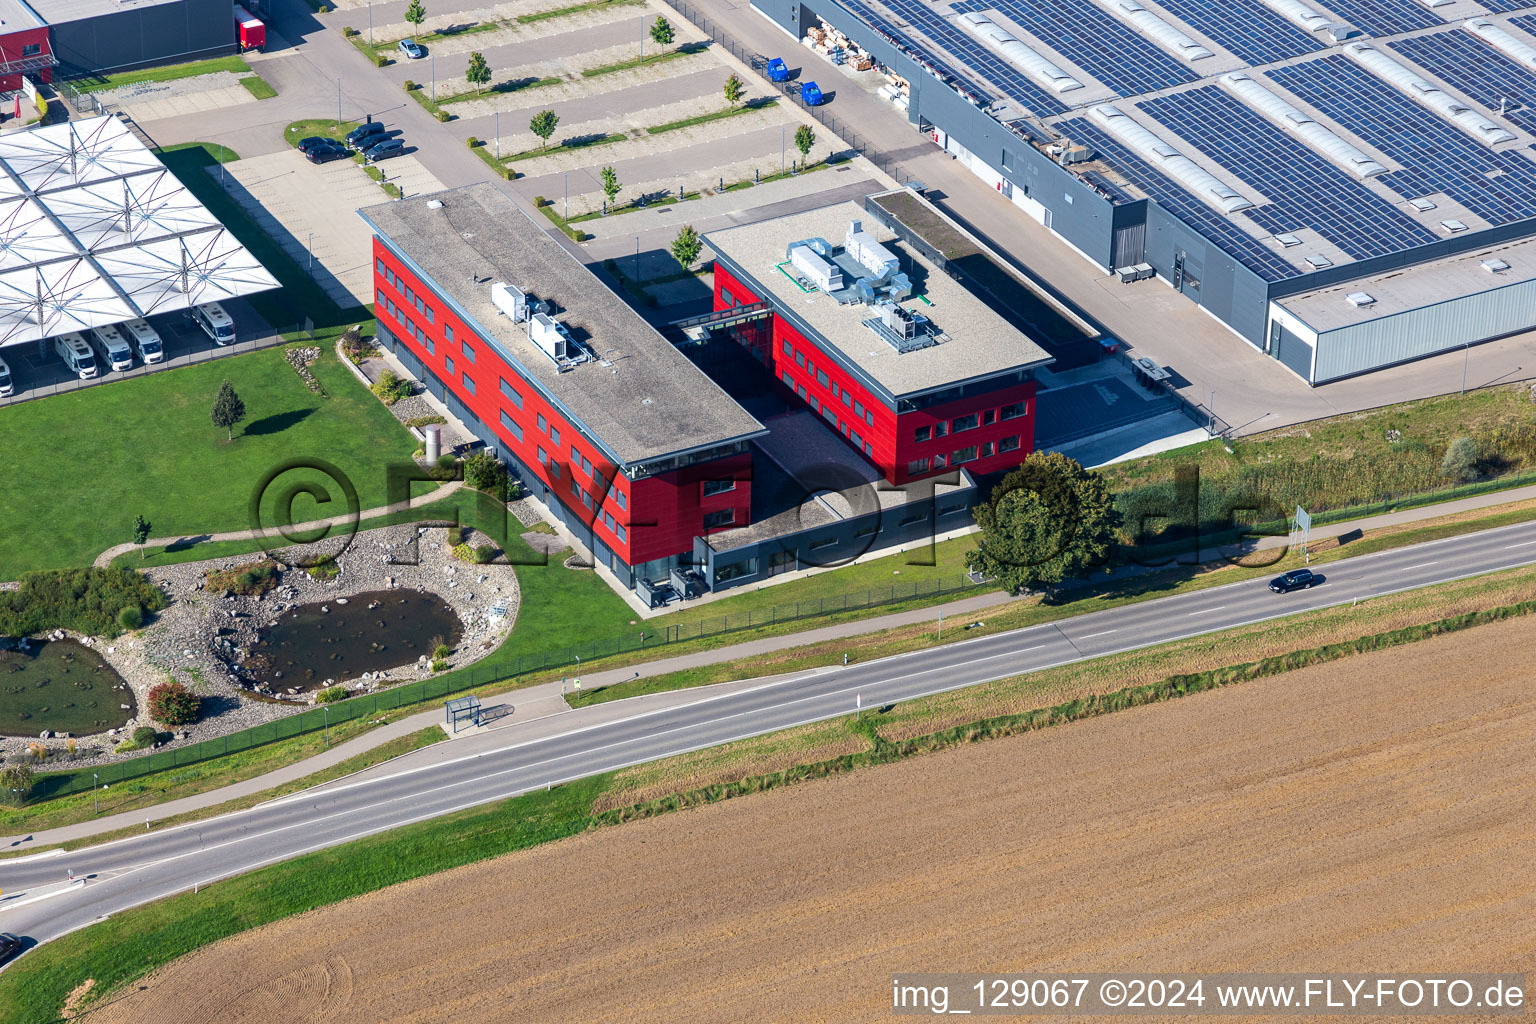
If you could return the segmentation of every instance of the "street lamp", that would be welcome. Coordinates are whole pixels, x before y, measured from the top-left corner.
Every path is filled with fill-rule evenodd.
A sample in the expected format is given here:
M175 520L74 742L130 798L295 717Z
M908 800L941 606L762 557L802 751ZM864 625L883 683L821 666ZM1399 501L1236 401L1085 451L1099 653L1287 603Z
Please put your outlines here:
M93 772L93 795L94 813L99 816L99 797L97 788L98 778L98 773Z
M371 8L371 0L369 0L368 6L369 26L369 46L371 50L373 46L373 30Z
M579 696L580 685L581 661L579 654L575 655L577 666L577 670L575 682L575 686Z
M636 245L635 260L635 282L638 288L640 284L640 269L639 265L640 251L640 240L638 234L635 238Z
M787 125L781 125L781 175L783 175L785 168L786 138L786 133Z
M341 80L339 76L337 79L337 99L338 105L337 126L341 125L342 115Z
M1464 361L1461 388L1461 393L1464 397L1468 365L1469 341L1464 341Z
M563 184L564 188L563 205L562 219L569 221L568 212L568 176L569 172L563 172Z
M329 746L328 717L328 706L322 705L322 710L324 722L325 736L326 745Z
M430 55L431 71L431 99L435 105L435 51Z
M308 268L311 273L313 269L313 232L311 231L308 235Z
M495 154L498 161L500 160L499 147L499 110L495 114L495 126L494 130L495 134Z
M1214 402L1214 389L1212 389L1208 401L1209 423L1209 431L1214 432L1215 425Z

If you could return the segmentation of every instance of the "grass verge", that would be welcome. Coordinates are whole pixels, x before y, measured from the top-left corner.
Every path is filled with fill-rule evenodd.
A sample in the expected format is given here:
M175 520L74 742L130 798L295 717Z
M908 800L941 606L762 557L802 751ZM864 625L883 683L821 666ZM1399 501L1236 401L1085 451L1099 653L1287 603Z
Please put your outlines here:
M737 106L733 106L683 119L647 127L646 133L653 136L712 122L731 118L770 108L777 103L777 97L768 97L758 101L754 101Z
M556 145L507 155L502 158L503 162L509 162L532 159L593 148L623 141L631 137L624 133L597 133L589 135L574 137Z
M889 724L874 715L841 725L861 741L853 750L814 760L795 756L833 744L847 748L833 721L729 745L791 760L784 766L765 772L751 754L734 762L729 778L651 798L613 805L633 792L634 773L674 771L681 758L597 776L372 837L270 866L211 886L197 894L184 893L120 914L32 951L0 977L0 1016L10 1020L54 1021L67 996L89 978L94 982L88 1003L95 1004L149 970L228 935L407 880L563 838L591 829L779 788L806 779L825 777L971 743L1055 726L1402 645L1536 612L1536 600L1491 606L1232 664L1166 675L1156 680L893 738ZM1381 614L1388 599L1349 610L1357 625ZM700 754L719 758L720 748ZM1191 640L1165 647L1191 647ZM1434 607L1420 595L1420 607Z
M440 122L446 122L452 119L453 115L448 111L443 109L421 84L412 82L406 89L407 93L421 106L434 116Z
M167 82L221 72L248 75L253 71L243 58L236 56L218 58L130 71L102 76L90 76L70 80L73 86L85 92L103 91L146 82Z
M239 79L240 84L258 100L274 98L278 95L277 91L265 80L258 75L250 75L250 76Z
M560 84L565 80L559 77L548 77L536 78L528 77L507 80L484 88L440 96L437 101L439 106L485 98L488 95L505 95Z
M530 24L555 18L565 17L607 7L630 6L643 6L643 0L588 0L573 5L520 15L515 18L517 24Z
M659 54L644 57L638 56L622 61L581 70L582 78L592 78L642 67L648 67L665 63L699 53L708 48L708 43L699 42L686 44Z

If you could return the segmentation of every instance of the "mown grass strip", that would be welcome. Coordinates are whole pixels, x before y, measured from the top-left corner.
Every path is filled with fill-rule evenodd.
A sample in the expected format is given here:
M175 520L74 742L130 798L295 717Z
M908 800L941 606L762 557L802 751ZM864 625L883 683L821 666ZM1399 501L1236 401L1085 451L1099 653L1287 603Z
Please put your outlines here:
M587 0L589 1L564 7L521 15L515 18L516 23L525 25L555 18L565 17L607 7L630 6L643 6L643 0Z
M727 119L770 108L776 104L777 97L768 97L758 101L754 101L738 106L729 107L683 119L647 127L646 132L653 136L712 122Z
M554 146L530 150L504 156L502 160L504 163L555 155L609 145L627 140L629 136L623 133L597 133L589 135L574 137Z
M486 98L492 95L504 95L561 84L565 80L559 77L547 76L539 78L530 77L511 79L479 89L440 96L436 102L440 106Z
M228 56L211 59L131 71L107 75L72 79L69 84L82 91L89 92L108 90L148 82L167 82L221 72L248 75L253 71L243 58L236 56Z
M1162 680L1015 714L995 716L900 741L885 740L873 715L849 725L869 742L869 749L595 813L593 804L614 781L616 773L606 773L538 792L345 844L220 882L196 894L183 893L116 916L30 952L0 978L0 1020L57 1021L65 997L88 978L95 981L88 1004L96 1004L123 985L184 954L233 934L404 881L571 836L590 828L651 817L977 742L1056 726L1406 644L1536 612L1536 601L1523 601L1222 668L1170 676Z
M240 84L258 100L274 98L278 95L277 91L265 80L258 75L253 75L239 79Z
M581 75L585 78L596 77L642 67L648 67L665 63L701 52L708 47L707 43L700 42L686 44L665 52L654 55L638 56L622 61L582 70Z

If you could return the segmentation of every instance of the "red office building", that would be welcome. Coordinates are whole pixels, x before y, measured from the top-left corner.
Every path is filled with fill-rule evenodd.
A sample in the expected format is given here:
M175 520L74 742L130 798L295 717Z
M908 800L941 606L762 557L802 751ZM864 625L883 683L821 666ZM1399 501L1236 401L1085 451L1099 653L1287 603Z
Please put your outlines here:
M671 569L689 564L695 536L748 523L752 507L750 442L766 430L631 308L521 212L492 184L479 184L364 209L361 214L374 231L375 308L380 338L432 392L531 486L535 494L627 588L641 578L666 579Z
M714 308L723 318L735 311L744 318L761 306L768 315L742 321L734 333L782 383L894 486L964 470L971 478L1008 470L1033 451L1035 371L1053 361L1049 354L975 295L875 221L859 204L848 202L789 216L709 233L705 241L716 255Z

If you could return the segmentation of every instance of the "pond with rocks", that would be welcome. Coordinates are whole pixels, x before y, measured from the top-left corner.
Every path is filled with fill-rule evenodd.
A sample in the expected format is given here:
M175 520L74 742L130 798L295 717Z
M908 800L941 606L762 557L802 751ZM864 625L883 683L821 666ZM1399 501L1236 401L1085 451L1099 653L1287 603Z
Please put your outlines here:
M463 624L451 605L434 594L408 589L369 592L291 608L264 629L243 660L242 670L257 687L275 693L302 693L430 659L436 646L457 647L464 635Z
M0 641L10 645L0 651L0 735L37 737L46 732L78 736L98 733L124 725L134 717L136 701L128 683L95 651L73 639L32 639L19 641Z

